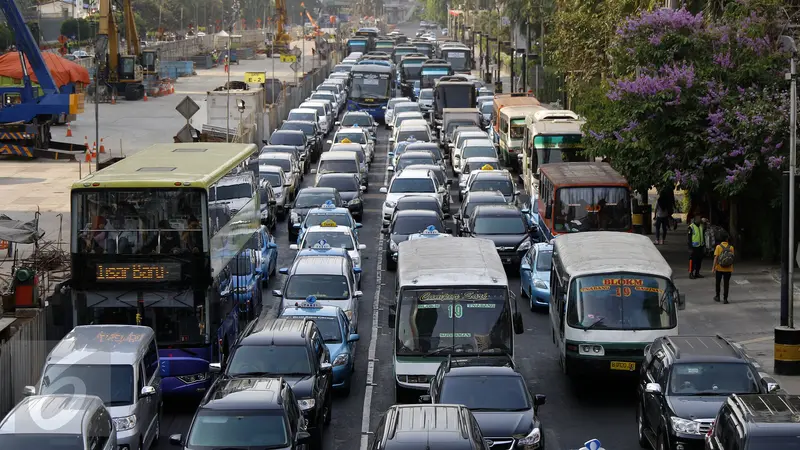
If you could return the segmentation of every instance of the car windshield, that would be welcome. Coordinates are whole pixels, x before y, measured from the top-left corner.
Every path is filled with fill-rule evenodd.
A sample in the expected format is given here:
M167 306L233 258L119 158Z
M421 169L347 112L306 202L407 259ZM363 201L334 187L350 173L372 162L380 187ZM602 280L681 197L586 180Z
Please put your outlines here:
M352 250L355 248L352 236L346 233L336 232L314 231L316 232L308 232L304 237L303 248L312 248L317 243L322 240L326 241L328 245L333 248L340 248L348 250Z
M314 127L313 123L300 123L296 122L292 123L287 122L282 125L281 129L286 130L294 130L301 131L307 136L312 136L315 134Z
M446 132L448 134L452 134L457 127L476 126L476 124L472 121L452 120L454 121L448 121Z
M414 103L412 104L404 104L396 105L394 108L394 114L397 115L404 112L419 112L420 110L418 104Z
M316 114L312 112L290 112L286 120L309 121L317 121Z
M217 186L209 192L209 201L216 201L229 200L243 198L252 198L252 185L247 183L239 183L241 184L219 185Z
M524 137L525 127L525 119L512 119L510 126L510 139L521 139Z
M505 204L507 203L504 197L499 195L495 197L482 198L478 200L473 200L466 202L463 213L465 217L470 217L473 212L477 206L485 204Z
M444 228L441 221L438 217L433 217L428 215L422 216L403 215L396 218L393 225L392 234L409 235L409 234L420 233L427 229L430 226L434 226L435 229L441 233L445 232Z
M676 326L676 309L674 303L674 288L671 282L664 278L642 274L605 274L581 276L575 279L570 283L567 311L567 325L579 329L631 330L672 329Z
M407 98L403 97L404 98L397 98L389 100L387 108L387 110L393 110L395 106L401 103L408 102L412 101L411 100Z
M332 220L339 225L344 226L352 226L352 222L349 214L333 213L316 213L312 214L307 214L305 221L305 227L317 226L321 224L324 220Z
M555 205L553 209L553 219L555 231L564 232L589 231L620 231L629 230L631 226L631 218L630 195L628 189L624 187L567 187L557 189Z
M493 111L493 103L489 102L485 102L487 103L483 103L480 107L480 110L483 115L491 115Z
M499 191L505 196L510 196L514 194L514 186L512 181L508 179L483 179L479 178L473 181L469 191L481 192L490 191Z
M403 169L409 166L416 165L431 165L436 163L432 158L419 158L416 157L412 158L402 158L398 161L397 166L398 171Z
M304 145L303 138L303 134L291 133L287 133L275 132L271 137L269 143L272 145L282 145L299 146Z
M435 189L433 180L429 178L395 178L393 181L389 190L390 193L434 193Z
M82 434L63 434L44 433L40 434L0 434L0 448L7 449L36 449L59 450L84 450L84 443Z
M552 265L552 251L539 251L536 262L536 268L537 272L550 272Z
M359 182L355 176L350 177L330 176L322 176L317 183L317 187L325 187L334 188L341 192L351 192L360 191Z
M469 410L486 411L522 411L530 409L529 396L525 385L521 377L515 376L494 376L458 376L444 377L442 384L438 403L447 404L458 404L465 405Z
M300 208L305 208L318 207L328 201L332 201L336 205L337 199L331 192L324 192L320 193L316 192L304 192L301 190L296 199L295 203L295 207Z
M336 98L335 95L327 92L322 92L324 93L316 93L312 94L310 98L313 100L322 100L330 102L336 102Z
M264 449L289 447L289 442L284 415L282 409L250 411L209 410L200 408L193 422L191 430L186 443L187 447L196 448L257 448ZM246 380L247 387L251 387L257 380Z
M669 393L679 396L700 395L722 395L759 393L759 386L749 365L745 363L676 363L671 371L669 383Z
M429 89L425 89L420 91L419 95L419 99L433 99L433 91Z
M281 316L289 320L299 320L312 319L315 323L320 331L326 343L341 343L343 340L340 324L336 317L312 315L292 315L290 316Z
M292 165L290 159L282 158L271 158L268 156L264 157L264 155L259 157L259 162L268 165L272 165L280 167L285 173L292 173Z
M371 126L372 122L371 118L361 114L346 114L341 122L341 126L345 127L360 126Z
M320 91L324 91L329 92L334 95L338 95L338 88L334 86L330 85L322 85L317 88Z
M52 364L47 366L42 381L41 394L94 395L99 397L107 407L129 405L133 403L134 380L132 365L121 365L101 364L95 365L73 364Z
M318 173L322 174L327 173L360 173L360 168L355 158L351 158L353 159L343 160L328 159L320 162L320 166Z
M484 146L480 146L477 145L473 146L466 146L463 148L461 157L465 159L475 157L496 157L497 153L494 147L490 145Z
M352 69L352 65L346 64L339 64L334 67L333 72L336 73L349 73Z
M406 121L409 120L425 120L422 116L417 114L413 114L413 115L401 117L396 117L395 121L394 122L394 126L399 127Z
M521 214L517 216L504 215L500 216L478 214L475 219L472 231L478 234L493 235L517 235L526 233L526 223Z
M259 172L259 179L268 181L273 188L279 188L283 186L283 181L280 172Z
M311 274L307 275L294 275L289 278L286 287L285 298L292 299L305 299L310 296L314 296L320 300L345 300L350 298L350 291L347 279L344 275L328 275Z
M469 174L473 170L483 170L483 167L487 165L491 167L491 170L499 170L500 168L498 162L493 162L469 162L464 166L466 167L462 170L462 174Z
M309 105L307 104L302 106L303 108L312 109L316 110L317 112L318 117L321 117L326 118L327 116L327 112L324 106L322 105L317 104L313 104Z
M396 142L406 141L410 139L413 138L418 141L428 141L429 137L427 132L423 130L402 130L398 132Z
M292 374L311 374L311 368L308 350L304 345L241 345L235 349L230 361L228 361L226 375L231 376L242 376L257 373L262 373L271 375Z
M346 139L350 143L367 144L365 133L358 131L360 132L340 132L335 135L334 143L343 143Z

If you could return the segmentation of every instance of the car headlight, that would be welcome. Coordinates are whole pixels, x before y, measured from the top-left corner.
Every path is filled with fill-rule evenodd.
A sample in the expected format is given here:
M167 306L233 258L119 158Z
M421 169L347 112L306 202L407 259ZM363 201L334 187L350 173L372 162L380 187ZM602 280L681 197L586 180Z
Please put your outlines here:
M359 198L354 198L348 202L348 205L356 205L361 203L361 199Z
M342 366L348 363L349 359L349 354L347 353L342 353L337 356L334 360L332 364L334 366Z
M530 239L526 239L526 240L522 242L519 246L517 250L520 251L526 251L531 248L531 243Z
M279 199L283 197L283 191L276 191L278 192L274 192L276 199Z
M393 241L390 241L389 244L390 251L394 251L392 252L398 251L398 244Z
M602 345L592 344L579 344L579 354L586 356L604 356L604 349Z
M300 399L299 398L298 403L302 411L307 411L313 409L315 405L315 401L316 400L308 398L310 399Z
M290 215L290 220L291 218L292 223L298 223L300 218L298 214L296 212L292 212Z
M538 280L538 279L534 281L534 286L539 289L548 289L548 286L546 282L542 280Z
M178 376L176 377L181 381L186 384L191 384L201 382L207 380L209 375L207 372L194 374Z
M675 433L690 434L700 435L700 423L695 421L672 416L671 418L671 424L672 428Z
M137 418L136 415L132 415L118 418L113 418L114 423L117 431L126 431L131 429L135 427L137 422Z
M518 446L528 446L535 445L539 443L541 439L541 430L538 428L533 428L533 430L526 436L518 440L517 443Z
M238 287L234 289L234 292L239 293L246 293L250 291L250 287Z
M396 206L396 202L390 201L386 201L384 205L388 208L394 208Z

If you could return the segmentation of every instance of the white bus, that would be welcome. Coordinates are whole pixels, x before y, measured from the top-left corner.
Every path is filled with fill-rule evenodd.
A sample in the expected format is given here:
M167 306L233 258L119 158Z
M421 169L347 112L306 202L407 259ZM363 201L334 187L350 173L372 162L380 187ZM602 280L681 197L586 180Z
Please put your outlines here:
M454 237L446 239L429 239L405 241L399 244L398 266L395 289L396 303L390 308L389 327L395 329L394 360L393 366L397 403L416 403L421 395L427 393L430 382L441 362L451 355L462 357L477 356L501 356L514 358L514 334L523 333L522 317L517 308L515 297L510 290L503 264L492 241L483 239Z
M650 239L642 235L622 232L599 231L559 235L555 240L552 261L550 315L553 341L558 347L560 364L564 374L572 378L580 375L591 376L602 374L637 374L644 357L644 348L658 337L678 335L677 310L685 308L685 301L672 282L672 270Z
M582 142L582 127L585 121L572 111L566 110L547 110L543 109L527 115L522 150L518 156L521 167L520 173L522 177L526 191L533 194L538 181L539 169L541 165L552 163L589 161L581 153L584 149Z

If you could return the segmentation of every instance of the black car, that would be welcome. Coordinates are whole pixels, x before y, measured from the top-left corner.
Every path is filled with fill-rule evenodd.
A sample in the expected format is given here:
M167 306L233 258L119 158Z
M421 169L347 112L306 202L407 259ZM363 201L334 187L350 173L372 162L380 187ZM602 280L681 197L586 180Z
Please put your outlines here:
M304 173L308 173L310 169L310 164L311 145L306 137L306 135L303 131L295 130L285 130L281 129L272 133L268 142L264 143L270 146L274 145L279 146L292 146L297 149Z
M289 209L289 219L287 222L289 237L289 241L292 243L296 242L300 227L310 209L321 207L320 206L331 200L337 207L346 207L339 193L335 188L327 187L310 187L301 189L297 194Z
M369 113L362 111L349 111L344 114L341 120L335 123L336 126L345 127L362 127L368 129L373 140L376 138L377 128L377 124Z
M444 155L437 143L420 142L410 144L406 147L405 151L428 151L433 154L437 164L444 166L445 164L444 159Z
M460 231L461 236L489 239L494 242L504 265L519 266L522 257L530 248L538 234L536 230L528 225L528 221L521 211L512 205L478 205Z
M498 191L502 193L509 204L514 204L520 192L517 190L511 175L506 170L496 170L486 171L482 170L472 175L468 182L469 183L459 195L460 200L468 192L493 191Z
M367 187L360 185L360 178L358 174L340 173L326 173L319 175L316 183L316 187L322 187L335 188L338 192L342 200L353 216L356 221L361 222L363 215L364 208L363 201L363 192Z
M464 228L474 210L477 206L486 204L501 205L507 204L506 200L501 192L476 192L472 193L468 193L462 202L459 211L453 215L456 225L456 233L460 235L460 230Z
M506 449L512 448L537 449L545 449L544 433L538 413L539 407L545 404L546 398L543 394L531 395L524 378L515 367L510 358L506 356L491 356L489 357L449 358L441 364L431 382L430 395L424 395L419 398L422 403L444 404L461 404L471 410L485 438L492 443L491 447Z
M261 206L261 217L260 221L262 225L266 226L270 231L274 231L277 223L277 203L275 194L273 189L269 182L262 179L259 183L259 194Z
M417 165L436 165L435 156L431 153L427 151L413 151L415 152L405 151L397 159L395 167L389 167L389 170L393 170L395 173L399 173L408 166Z
M394 214L400 211L409 210L425 210L434 211L440 218L442 222L451 218L450 214L443 213L438 201L436 198L428 196L416 195L409 195L399 198L397 201L393 213ZM393 216L383 219L382 227L385 228L389 226Z
M490 445L486 442L474 416L470 410L461 405L432 405L395 405L389 408L380 421L374 433L374 442L370 450L489 450Z
M720 336L673 336L659 338L645 348L645 358L640 371L640 380L637 391L638 404L636 417L639 443L657 448L694 450L704 448L704 438L711 426L720 408L731 394L763 394L773 392L779 389L777 382L772 378L762 377L750 359L739 346Z
M798 411L800 411L800 396L783 394L761 394L741 395L735 394L730 396L720 409L711 430L705 437L705 450L790 450L800 448L800 422L798 422Z
M287 130L300 131L304 133L306 137L310 151L309 160L313 162L317 161L323 150L323 142L320 137L320 133L317 122L310 121L286 120L281 126L280 130Z
M265 155L271 153L284 153L292 155L298 163L301 174L307 174L310 170L310 161L307 156L305 158L301 152L297 147L289 145L284 145L268 144L261 148L259 155Z
M201 402L193 418L186 436L180 434L170 435L170 444L189 450L215 448L263 448L287 450L304 449L311 436L294 393L286 380L282 378L244 377L221 377L215 381Z
M312 320L288 320L280 318L266 318L251 322L245 329L231 350L224 367L214 364L210 367L212 371L221 371L223 377L236 379L267 376L274 377L282 377L290 385L302 413L308 422L307 428L310 434L312 447L321 449L323 428L331 422L332 392L332 366L329 352L324 343L323 335Z
M435 211L427 210L412 210L395 211L395 213L388 228L382 229L382 233L387 235L386 244L386 266L387 270L396 270L398 254L398 247L399 243L407 240L411 234L421 233L432 226L441 233L452 233L451 229L445 226L439 213Z

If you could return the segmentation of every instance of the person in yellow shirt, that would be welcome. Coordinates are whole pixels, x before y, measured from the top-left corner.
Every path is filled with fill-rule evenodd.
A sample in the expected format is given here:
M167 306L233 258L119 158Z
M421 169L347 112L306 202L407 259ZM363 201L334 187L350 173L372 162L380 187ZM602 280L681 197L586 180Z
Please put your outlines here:
M714 298L716 302L720 302L720 283L723 282L723 303L728 305L729 284L733 272L734 248L730 243L728 234L726 233L720 237L721 241L716 247L714 253L714 259L712 271L715 273L715 290L716 294Z

